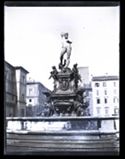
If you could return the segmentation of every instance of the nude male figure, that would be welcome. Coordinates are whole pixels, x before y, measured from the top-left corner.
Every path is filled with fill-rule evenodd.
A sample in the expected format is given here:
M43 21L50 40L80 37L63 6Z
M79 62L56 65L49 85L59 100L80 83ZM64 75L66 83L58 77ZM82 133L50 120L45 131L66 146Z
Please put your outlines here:
M69 66L71 53L72 47L71 46L72 42L70 41L69 41L68 37L68 33L63 33L61 34L62 40L62 48L60 58L60 66L65 67L63 66L68 67ZM65 59L64 60L64 55L67 54L67 58Z

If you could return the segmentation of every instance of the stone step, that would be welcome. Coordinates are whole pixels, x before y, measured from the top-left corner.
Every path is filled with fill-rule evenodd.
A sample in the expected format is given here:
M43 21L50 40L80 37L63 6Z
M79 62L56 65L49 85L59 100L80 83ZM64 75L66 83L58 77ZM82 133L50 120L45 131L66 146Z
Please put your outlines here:
M44 148L48 148L46 147L51 148L70 148L68 149L73 148L98 148L96 149L101 148L114 148L118 146L116 145L115 145L112 143L100 143L96 144L95 142L95 144L87 143L88 144L84 143L85 144L81 143L60 143L56 142L58 143L54 142L56 143L52 142L48 143L43 142L45 143L40 142L42 143L38 142L35 143L31 142L20 142L20 141L18 142L14 141L16 142L11 142L10 144L8 141L7 145L11 146L14 145L12 146L22 147L26 147L24 146L31 147L36 147L40 148L38 147Z
M33 136L35 135L31 136L33 135L27 136L29 135L25 136L27 135L23 136L25 135L21 136L17 136L13 135L15 136L11 135L13 136L10 135L6 138L9 139L18 139L23 140L21 139L32 140L70 140L74 141L79 140L97 140L100 138L97 136L93 137L89 136L86 137L82 136L84 137L80 136L67 136L69 137L65 136L41 136L43 135L39 136Z
M54 140L56 139L46 139L42 140L34 139L35 140L29 139L20 139L16 138L12 139L14 138L9 138L8 140L7 138L7 143L20 143L18 142L22 143L26 143L24 142L29 143L44 143L42 144L46 143L50 143L63 144L107 144L114 143L118 143L120 142L112 139L113 140L103 140L105 139L101 140L74 140L66 139L68 140L62 139L61 140L59 139Z
M24 152L22 153L29 152L41 152L41 153L46 151L47 152L53 152L51 151L58 152L63 152L67 151L72 152L107 152L105 153L110 152L118 152L118 149L116 148L111 147L105 148L106 147L99 148L95 148L97 147L93 148L82 148L84 147L80 148L74 147L75 148L71 147L66 148L68 147L29 147L25 146L21 147L22 146L18 147L15 145L11 146L13 145L9 146L8 144L7 148L7 152Z
M33 135L29 134L9 134L11 133L7 134L7 139L26 139L37 140L35 139L40 140L74 140L72 141L77 140L93 140L91 141L96 140L115 140L117 139L116 135L100 135L102 136L96 135L71 135L69 136L65 134L66 135L49 135L45 134L47 135L44 135L40 134L42 135L36 134L38 135L32 134Z
M25 134L32 135L30 134L34 135L33 134L37 135L35 134L40 135L70 135L68 136L73 135L112 135L118 133L117 131L101 132L98 130L59 130L53 129L55 130L29 130L31 131L25 130L20 130L16 131L15 129L15 131L7 130L7 133L10 134Z
M46 153L51 152L65 152L69 153L74 152L81 152L82 154L85 153L90 152L88 153L97 152L98 154L104 152L107 154L109 152L113 153L118 153L119 151L119 141L115 139L117 139L115 134L104 134L100 136L99 133L92 133L76 135L76 133L62 133L60 136L60 133L50 133L46 134L42 133L31 133L27 134L19 133L21 134L11 133L7 133L7 153L11 153L13 154L17 152L25 154L31 154L35 153L36 154L40 154L46 152Z

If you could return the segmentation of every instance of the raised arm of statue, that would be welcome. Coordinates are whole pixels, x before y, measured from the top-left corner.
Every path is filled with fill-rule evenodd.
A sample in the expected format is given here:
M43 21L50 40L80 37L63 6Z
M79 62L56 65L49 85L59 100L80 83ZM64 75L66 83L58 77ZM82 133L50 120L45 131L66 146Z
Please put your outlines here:
M49 73L51 74L49 78L50 79L51 79L53 75L52 76L52 72Z

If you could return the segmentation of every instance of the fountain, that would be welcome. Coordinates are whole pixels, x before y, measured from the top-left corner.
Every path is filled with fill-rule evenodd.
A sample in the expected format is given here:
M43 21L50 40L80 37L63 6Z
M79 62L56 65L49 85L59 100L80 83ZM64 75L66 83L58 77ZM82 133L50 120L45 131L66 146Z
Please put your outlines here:
M84 103L83 102L83 89L78 87L78 84L81 79L77 66L77 64L74 64L72 70L70 67L69 69L71 51L72 49L71 44L72 42L68 40L68 33L62 33L61 36L63 41L62 45L62 49L60 57L59 69L60 71L57 70L56 66L53 66L52 69L51 74L49 78L53 78L54 82L54 88L53 92L52 92L49 97L50 99L49 103L50 101L51 108L55 109L54 110L53 112L59 116L81 116L85 115L86 104ZM65 59L65 55L67 55L66 57Z
M54 82L54 89L50 94L48 93L45 94L48 99L47 108L44 116L40 117L7 117L6 121L7 129L7 154L47 154L52 155L53 153L61 155L67 154L76 155L119 155L119 138L116 137L119 132L117 124L119 119L116 117L96 117L86 116L86 111L87 105L83 101L83 89L79 88L78 84L81 79L77 68L77 64L74 64L72 69L69 67L71 51L72 49L71 44L72 42L68 40L68 33L62 33L61 36L63 41L62 46L62 51L60 57L59 72L55 66L53 66L49 79L53 78ZM67 58L64 56L67 55Z

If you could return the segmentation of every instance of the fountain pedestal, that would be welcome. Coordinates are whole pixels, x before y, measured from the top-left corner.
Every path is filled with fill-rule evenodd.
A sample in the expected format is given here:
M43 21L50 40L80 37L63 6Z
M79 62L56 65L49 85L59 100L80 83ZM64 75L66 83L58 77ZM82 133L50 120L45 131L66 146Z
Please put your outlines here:
M56 74L56 80L54 81L55 85L54 90L51 95L51 104L53 105L54 111L56 114L61 115L59 114L66 115L81 115L84 110L83 100L82 93L78 88L78 86L76 86L76 81L78 84L78 78L76 79L73 71L69 68L65 68Z

